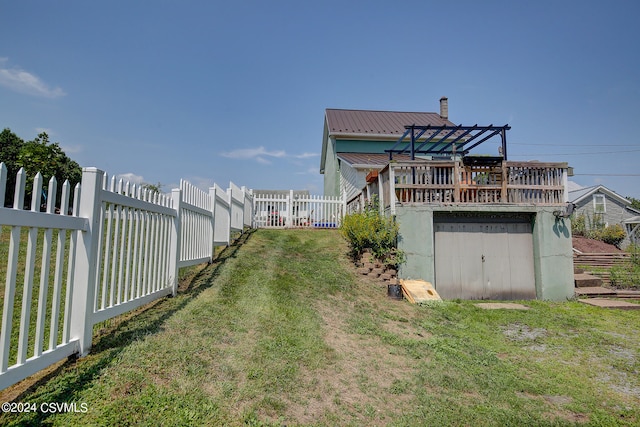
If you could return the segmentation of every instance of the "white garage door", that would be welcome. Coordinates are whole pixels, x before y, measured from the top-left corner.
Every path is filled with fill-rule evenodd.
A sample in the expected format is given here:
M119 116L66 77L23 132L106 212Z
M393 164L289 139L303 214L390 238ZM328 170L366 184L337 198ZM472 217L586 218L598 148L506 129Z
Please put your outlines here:
M474 223L470 218L462 219L443 218L434 222L435 232L436 290L443 299L494 299L501 300L532 299L536 298L535 285L535 275L533 261L533 247L531 222L525 219L499 219L495 220L477 219Z

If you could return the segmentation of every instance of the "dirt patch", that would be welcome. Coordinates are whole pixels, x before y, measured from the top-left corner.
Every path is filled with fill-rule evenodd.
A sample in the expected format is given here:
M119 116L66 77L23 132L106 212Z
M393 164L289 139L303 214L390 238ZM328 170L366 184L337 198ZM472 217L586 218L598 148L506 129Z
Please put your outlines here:
M580 236L574 236L572 239L573 244L573 248L583 253L612 253L623 252L615 246L598 240L585 238Z
M586 414L577 413L569 410L564 406L572 404L573 400L570 396L556 395L539 395L523 392L516 392L517 396L523 399L540 400L546 402L549 410L545 412L545 417L554 421L561 419L573 423L581 424L589 422L589 418Z
M479 308L486 309L506 309L525 310L529 310L529 307L522 304L514 303L478 303L474 305Z
M313 423L323 419L328 420L341 414L361 414L368 425L386 425L390 416L398 411L403 402L411 400L413 395L403 392L413 382L411 378L414 360L401 351L394 352L394 348L383 344L379 337L358 334L350 331L348 320L353 308L353 301L346 301L335 298L327 298L325 302L318 303L317 309L323 320L325 332L325 341L332 350L332 359L326 368L307 370L301 376L305 388L317 390L302 402L288 402L286 419L293 419L302 424ZM428 332L416 330L402 315L406 303L391 301L387 303L398 305L398 320L389 320L381 326L385 331L402 337L427 338ZM390 394L394 395L392 400L384 397Z
M505 336L512 340L516 341L520 341L535 340L540 337L544 337L547 333L546 329L542 328L531 328L527 325L516 323L507 326L503 328L503 332Z

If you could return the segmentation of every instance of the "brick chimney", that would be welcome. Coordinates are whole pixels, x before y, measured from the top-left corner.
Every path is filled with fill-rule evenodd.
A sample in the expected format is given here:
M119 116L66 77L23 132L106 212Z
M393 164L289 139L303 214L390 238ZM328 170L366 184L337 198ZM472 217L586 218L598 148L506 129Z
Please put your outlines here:
M440 98L440 116L444 119L448 119L448 98L444 96Z

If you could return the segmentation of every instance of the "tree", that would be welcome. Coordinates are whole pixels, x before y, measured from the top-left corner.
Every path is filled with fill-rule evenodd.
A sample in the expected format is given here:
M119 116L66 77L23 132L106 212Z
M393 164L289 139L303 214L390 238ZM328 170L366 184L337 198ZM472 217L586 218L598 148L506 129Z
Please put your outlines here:
M153 193L161 193L162 185L159 181L157 184L145 183L142 184L142 188L146 190L148 190Z
M2 200L3 206L8 206L12 204L16 175L20 168L19 160L18 160L20 151L25 142L15 134L8 128L5 128L0 134L0 162L4 163L7 169L7 179L6 186L7 190L5 194L5 200Z
M640 210L640 199L638 199L631 197L627 197L628 200L631 201L631 206L632 208Z
M23 167L27 177L25 206L30 206L33 178L39 171L43 178L43 187L45 191L51 177L55 175L59 188L65 180L69 180L72 188L81 181L82 171L79 165L68 157L57 143L49 143L49 137L45 132L41 133L32 141L24 142L9 130L5 129L0 136L1 147L0 160L6 163L8 171L7 188L4 205L12 203L15 189L15 176L19 169ZM60 189L57 195L56 205L59 205L61 194Z

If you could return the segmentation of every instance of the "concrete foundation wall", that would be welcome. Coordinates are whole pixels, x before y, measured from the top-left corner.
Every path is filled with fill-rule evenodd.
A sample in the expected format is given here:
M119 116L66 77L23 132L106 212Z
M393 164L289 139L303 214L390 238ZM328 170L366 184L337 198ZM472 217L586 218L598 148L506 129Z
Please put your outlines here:
M400 228L398 247L406 253L406 263L399 268L399 277L406 279L418 279L430 282L437 286L435 274L434 231L434 212L474 212L480 215L499 212L505 214L527 214L532 216L532 232L536 295L538 299L561 301L572 298L574 294L573 261L570 219L558 219L552 214L558 207L520 206L445 206L414 205L414 206L396 206L396 218Z

